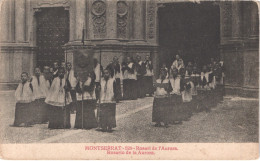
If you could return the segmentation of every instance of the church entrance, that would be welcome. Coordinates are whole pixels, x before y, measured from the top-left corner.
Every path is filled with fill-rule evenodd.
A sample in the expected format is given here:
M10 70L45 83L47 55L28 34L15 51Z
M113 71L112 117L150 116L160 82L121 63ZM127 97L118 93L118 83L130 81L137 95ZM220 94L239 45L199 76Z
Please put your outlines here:
M61 47L69 41L69 11L63 9L65 8L61 7L56 7L54 8L42 8L41 11L36 13L36 24L37 22L36 35L37 55L37 66L41 67L41 68L46 65L50 66L52 65L54 61L56 61L60 62L65 60L65 56L64 49Z
M220 11L219 6L212 2L202 2L198 3L186 2L176 2L174 3L167 3L163 4L163 7L159 7L158 11L159 27L159 42L160 48L159 53L160 67L164 62L169 68L174 59L176 54L180 54L186 66L189 61L194 61L197 57L199 65L202 65L209 62L211 57L215 58L219 58L220 54L219 50L220 40Z

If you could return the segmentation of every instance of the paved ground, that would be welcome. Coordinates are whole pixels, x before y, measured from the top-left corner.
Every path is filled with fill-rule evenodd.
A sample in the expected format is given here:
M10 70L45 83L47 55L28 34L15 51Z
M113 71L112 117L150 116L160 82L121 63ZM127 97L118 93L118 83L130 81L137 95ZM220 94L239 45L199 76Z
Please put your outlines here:
M47 124L35 125L32 127L25 128L19 127L9 127L13 123L15 106L14 99L14 91L0 91L0 119L1 123L0 127L1 141L3 143L76 143L99 142L139 142L180 142L178 143L188 142L258 142L258 99L247 99L231 97L226 97L224 103L220 104L209 113L203 112L194 114L189 121L185 121L182 125L172 125L168 128L159 127L154 127L151 122L152 106L153 98L150 97L133 101L125 101L117 105L117 127L113 133L104 133L93 130L79 130L73 129L61 130L50 130L47 128ZM72 127L74 124L75 115L71 115L72 119Z

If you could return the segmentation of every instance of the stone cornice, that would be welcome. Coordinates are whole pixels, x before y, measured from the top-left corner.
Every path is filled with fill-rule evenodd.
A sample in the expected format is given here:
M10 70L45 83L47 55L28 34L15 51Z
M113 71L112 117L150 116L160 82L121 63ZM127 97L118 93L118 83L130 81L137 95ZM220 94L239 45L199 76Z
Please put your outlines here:
M21 44L13 43L11 44L0 44L0 52L6 52L21 51L26 51L24 50L29 51L33 51L38 47L34 47L27 44L28 45L24 44Z
M68 49L66 50L82 49L86 49L90 48L97 49L112 49L116 50L133 49L142 49L149 50L158 48L158 45L143 41L121 41L113 40L107 39L109 40L96 40L86 41L85 40L84 45L80 42L78 41L70 42L64 45L64 48Z

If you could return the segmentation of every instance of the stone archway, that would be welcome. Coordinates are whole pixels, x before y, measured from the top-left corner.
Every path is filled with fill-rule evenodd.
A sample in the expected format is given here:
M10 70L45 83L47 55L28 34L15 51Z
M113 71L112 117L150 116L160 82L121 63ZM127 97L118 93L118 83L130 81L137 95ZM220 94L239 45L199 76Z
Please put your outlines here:
M198 59L200 66L204 64L209 62L211 57L214 58L219 58L220 56L219 48L220 44L220 11L219 6L212 2L203 2L199 3L185 2L176 2L172 3L164 3L163 6L158 8L158 19L159 29L158 42L160 47L159 64L166 63L169 67L174 60L176 54L180 54L183 59L185 64L190 61L193 62Z

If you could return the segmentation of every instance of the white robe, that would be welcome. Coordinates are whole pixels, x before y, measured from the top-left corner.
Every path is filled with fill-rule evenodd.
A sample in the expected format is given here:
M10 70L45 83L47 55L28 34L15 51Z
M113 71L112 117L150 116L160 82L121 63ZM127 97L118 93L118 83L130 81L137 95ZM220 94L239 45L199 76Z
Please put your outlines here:
M33 93L35 98L36 99L46 98L46 96L48 92L49 89L48 88L49 82L47 82L43 75L40 75L39 78L39 83L38 85L38 81L36 76L34 76L32 78Z
M146 64L146 72L145 76L153 76L153 70L154 69L150 70L148 64ZM150 66L152 63L150 60L149 62Z
M74 70L71 69L68 74L68 71L66 75L67 75L66 78L69 74L69 78L68 79L73 90L74 90L77 84L77 79L76 79L74 74Z
M172 91L171 94L176 94L180 95L180 78L178 75L175 79L171 78L170 77L170 82L172 87Z
M166 88L156 87L156 89L155 94L154 92L155 97L159 98L163 98L168 96L168 92L164 89ZM162 84L167 86L168 83L169 85L169 79L165 79L164 78L163 83L161 79L157 79L156 82L158 84Z
M181 65L180 63L179 65L177 60L175 60L172 64L171 68L173 69L175 66L178 70L178 72L181 68L185 68L184 67L183 59Z
M98 63L96 67L94 68L94 72L96 76L96 78L95 82L100 82L100 76L102 76L102 73L100 73L101 71L101 65Z
M35 100L33 93L29 85L31 83L27 82L25 84L19 83L19 84L15 92L15 95L16 103L29 103Z
M65 90L64 88L65 84L65 80L63 77L62 81L62 85L60 87L60 78L58 77L56 77L53 81L49 91L46 98L45 102L53 106L65 106ZM72 101L71 96L69 92L67 92L66 95L66 103L67 105L71 103Z
M137 79L136 74L137 74L135 69L134 72L135 73L131 73L127 70L125 70L123 74L123 79L131 79L136 80ZM130 63L127 65L129 68L133 68L134 63L130 62L132 63Z
M96 99L95 88L94 89L92 93L91 93L87 91L85 91L83 92L83 96L82 95L81 93L76 93L76 97L78 101L81 101L82 100L82 96L83 98L83 100L94 100ZM91 80L91 79L89 76L88 78L84 83L85 86L90 86ZM82 82L79 82L80 84L81 89L83 85L82 86Z
M192 90L194 87L194 86L193 82L189 81L189 82L191 86L192 87L188 90L186 90L182 91L182 98L183 102L190 102L192 99Z
M114 79L111 78L106 81L103 77L101 80L101 94L100 92L101 98L101 103L115 103L114 90L114 81L115 83ZM105 84L107 83L106 90L105 88Z

